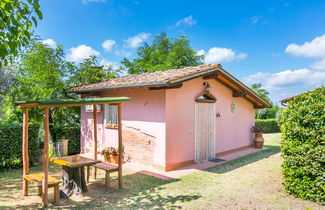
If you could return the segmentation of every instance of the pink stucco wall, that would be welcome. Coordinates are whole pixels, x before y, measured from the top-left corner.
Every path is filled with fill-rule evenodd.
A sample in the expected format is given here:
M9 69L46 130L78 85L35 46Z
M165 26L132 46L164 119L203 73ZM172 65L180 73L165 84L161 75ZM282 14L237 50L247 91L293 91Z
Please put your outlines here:
M166 136L165 121L165 90L158 90L150 91L146 88L140 88L136 89L130 89L110 91L105 91L101 93L101 97L112 97L121 96L130 97L132 100L122 103L122 122L123 126L137 129L156 138L156 149L153 156L153 164L165 166L166 162L165 143ZM109 146L117 147L117 130L104 128L104 112L102 107L102 112L98 114L98 137L99 149ZM91 149L93 134L93 120L92 113L86 113L83 106L81 109L81 139L82 151L87 152L84 148L90 146Z
M202 82L208 81L212 87L211 92L217 99L215 104L216 108L216 113L220 113L220 117L216 118L216 153L222 152L252 144L252 138L250 130L254 123L254 111L253 104L240 97L232 98L232 91L215 80L205 80L199 78L182 83L183 87L178 89L156 90L148 90L148 88L139 88L109 91L100 92L102 97L126 96L133 99L122 104L122 120L123 126L138 129L143 132L156 138L156 148L153 159L153 165L165 166L195 159L195 97L201 93L203 88ZM83 106L81 112L81 137L82 151L87 152L86 148L92 148L93 129L93 120L92 113L86 113ZM99 149L108 146L117 146L117 131L104 128L104 112L102 106L102 112L98 113L98 126ZM237 109L235 113L231 113L231 103L236 102Z
M240 97L232 98L232 91L215 80L203 80L201 77L184 83L182 88L178 89L170 89L166 91L166 139L167 165L178 163L195 159L195 97L199 95L202 91L204 81L208 81L211 86L211 92L217 99L215 104L217 113L221 114L216 119L216 153L226 151L240 147L246 146L252 144L252 139L250 130L254 123L254 111L253 104ZM235 113L231 112L231 104L233 101L237 106Z

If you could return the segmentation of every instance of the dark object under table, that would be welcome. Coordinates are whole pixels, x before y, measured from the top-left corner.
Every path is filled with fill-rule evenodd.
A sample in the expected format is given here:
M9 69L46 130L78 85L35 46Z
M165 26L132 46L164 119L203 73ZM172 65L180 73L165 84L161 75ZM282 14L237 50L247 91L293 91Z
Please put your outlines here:
M50 162L60 165L62 165L62 184L60 188L60 197L63 198L73 196L83 196L83 193L88 191L87 185L86 184L84 168L86 166L91 166L101 162L101 161L88 158L80 156L81 155L73 155L75 156L70 156L54 158L50 158Z

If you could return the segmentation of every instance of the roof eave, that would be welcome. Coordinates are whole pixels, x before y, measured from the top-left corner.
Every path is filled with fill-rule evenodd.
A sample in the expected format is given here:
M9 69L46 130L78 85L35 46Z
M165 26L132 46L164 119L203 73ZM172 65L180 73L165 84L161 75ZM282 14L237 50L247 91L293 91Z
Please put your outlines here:
M270 104L257 94L244 84L227 72L227 71L222 68L220 68L220 71L227 76L236 82L237 83L235 84L240 86L248 92L252 96L259 101L262 105L262 106L259 105L255 106L255 110L256 109L271 108L273 106Z
M199 77L203 76L207 74L210 74L217 71L218 69L218 67L214 67L210 69L212 70L205 71L200 73L194 74L177 79L171 80L164 82L144 83L140 84L126 85L110 86L106 87L90 88L78 90L74 90L72 89L68 90L69 92L76 93L83 93L99 91L110 90L121 89L130 88L134 88L153 87L157 87L174 85L174 84L182 82Z
M133 88L151 87L157 87L169 85L169 83L165 82L161 82L159 83L146 83L138 84L126 85L110 86L106 87L90 88L78 90L68 90L69 92L76 93L83 93L99 91L110 90L120 89Z

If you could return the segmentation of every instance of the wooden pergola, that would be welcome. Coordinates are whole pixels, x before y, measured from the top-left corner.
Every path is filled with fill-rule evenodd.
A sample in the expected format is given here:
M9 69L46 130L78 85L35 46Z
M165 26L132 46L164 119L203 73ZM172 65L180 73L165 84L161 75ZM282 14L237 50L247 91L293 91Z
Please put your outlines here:
M42 181L41 194L43 206L47 206L48 202L48 174L49 152L49 109L56 107L67 107L78 106L93 105L94 134L93 153L93 158L97 161L97 110L96 105L101 104L114 104L118 105L118 146L120 150L122 147L122 118L121 114L122 108L121 103L131 99L127 97L104 97L102 98L74 99L43 100L31 101L22 101L16 102L16 105L23 109L23 133L22 137L23 169L23 177L29 174L29 166L28 143L28 110L33 107L40 108L44 110L43 120L44 126L44 147L43 158L42 177ZM119 152L118 167L118 187L121 188L122 186L122 152ZM28 182L24 178L23 185L23 195L26 196L28 195Z

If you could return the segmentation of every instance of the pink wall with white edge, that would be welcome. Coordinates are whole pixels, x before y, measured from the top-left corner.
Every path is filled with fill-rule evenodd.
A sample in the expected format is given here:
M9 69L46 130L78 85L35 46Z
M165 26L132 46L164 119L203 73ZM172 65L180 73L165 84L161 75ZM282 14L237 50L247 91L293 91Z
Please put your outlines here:
M167 154L167 165L194 160L195 158L195 98L203 91L203 82L208 82L211 86L211 92L217 99L215 104L217 113L221 114L216 119L216 153L222 152L252 144L252 139L251 128L254 124L255 111L252 103L240 97L232 97L232 90L231 90L213 79L209 80L203 80L202 77L183 83L183 87L179 89L170 89L166 91L166 134L167 140L166 144ZM231 112L231 104L233 101L237 106L235 113Z
M245 146L252 145L252 139L251 128L254 124L254 119L255 111L252 103L240 97L233 97L230 89L213 79L209 80L205 80L198 78L183 83L182 88L162 90L148 90L148 88L139 88L119 90L105 91L101 92L101 97L112 97L123 96L130 97L132 100L122 103L122 127L136 129L155 138L155 150L153 156L153 164L164 167L172 164L195 160L195 98L203 91L203 82L208 82L211 86L211 92L217 99L215 104L217 113L221 114L216 119L216 153L222 152ZM88 152L92 151L93 136L93 113L86 113L84 107L81 108L81 138L82 152ZM98 139L99 146L98 150L108 146L112 146L117 147L117 130L105 128L104 121L104 106L102 106L102 110L98 115ZM233 101L237 106L235 113L231 112L231 104Z
M165 142L166 136L165 109L165 90L148 90L148 88L139 88L135 89L129 89L109 91L102 91L100 97L130 97L132 100L122 103L122 121L123 127L126 127L138 129L143 132L156 138L156 148L153 157L153 164L162 166L166 166L166 146ZM81 143L83 152L92 151L93 133L93 113L85 112L85 108L81 107ZM109 146L117 147L118 141L117 130L105 128L104 121L104 106L102 106L102 111L98 115L98 143L99 149Z

